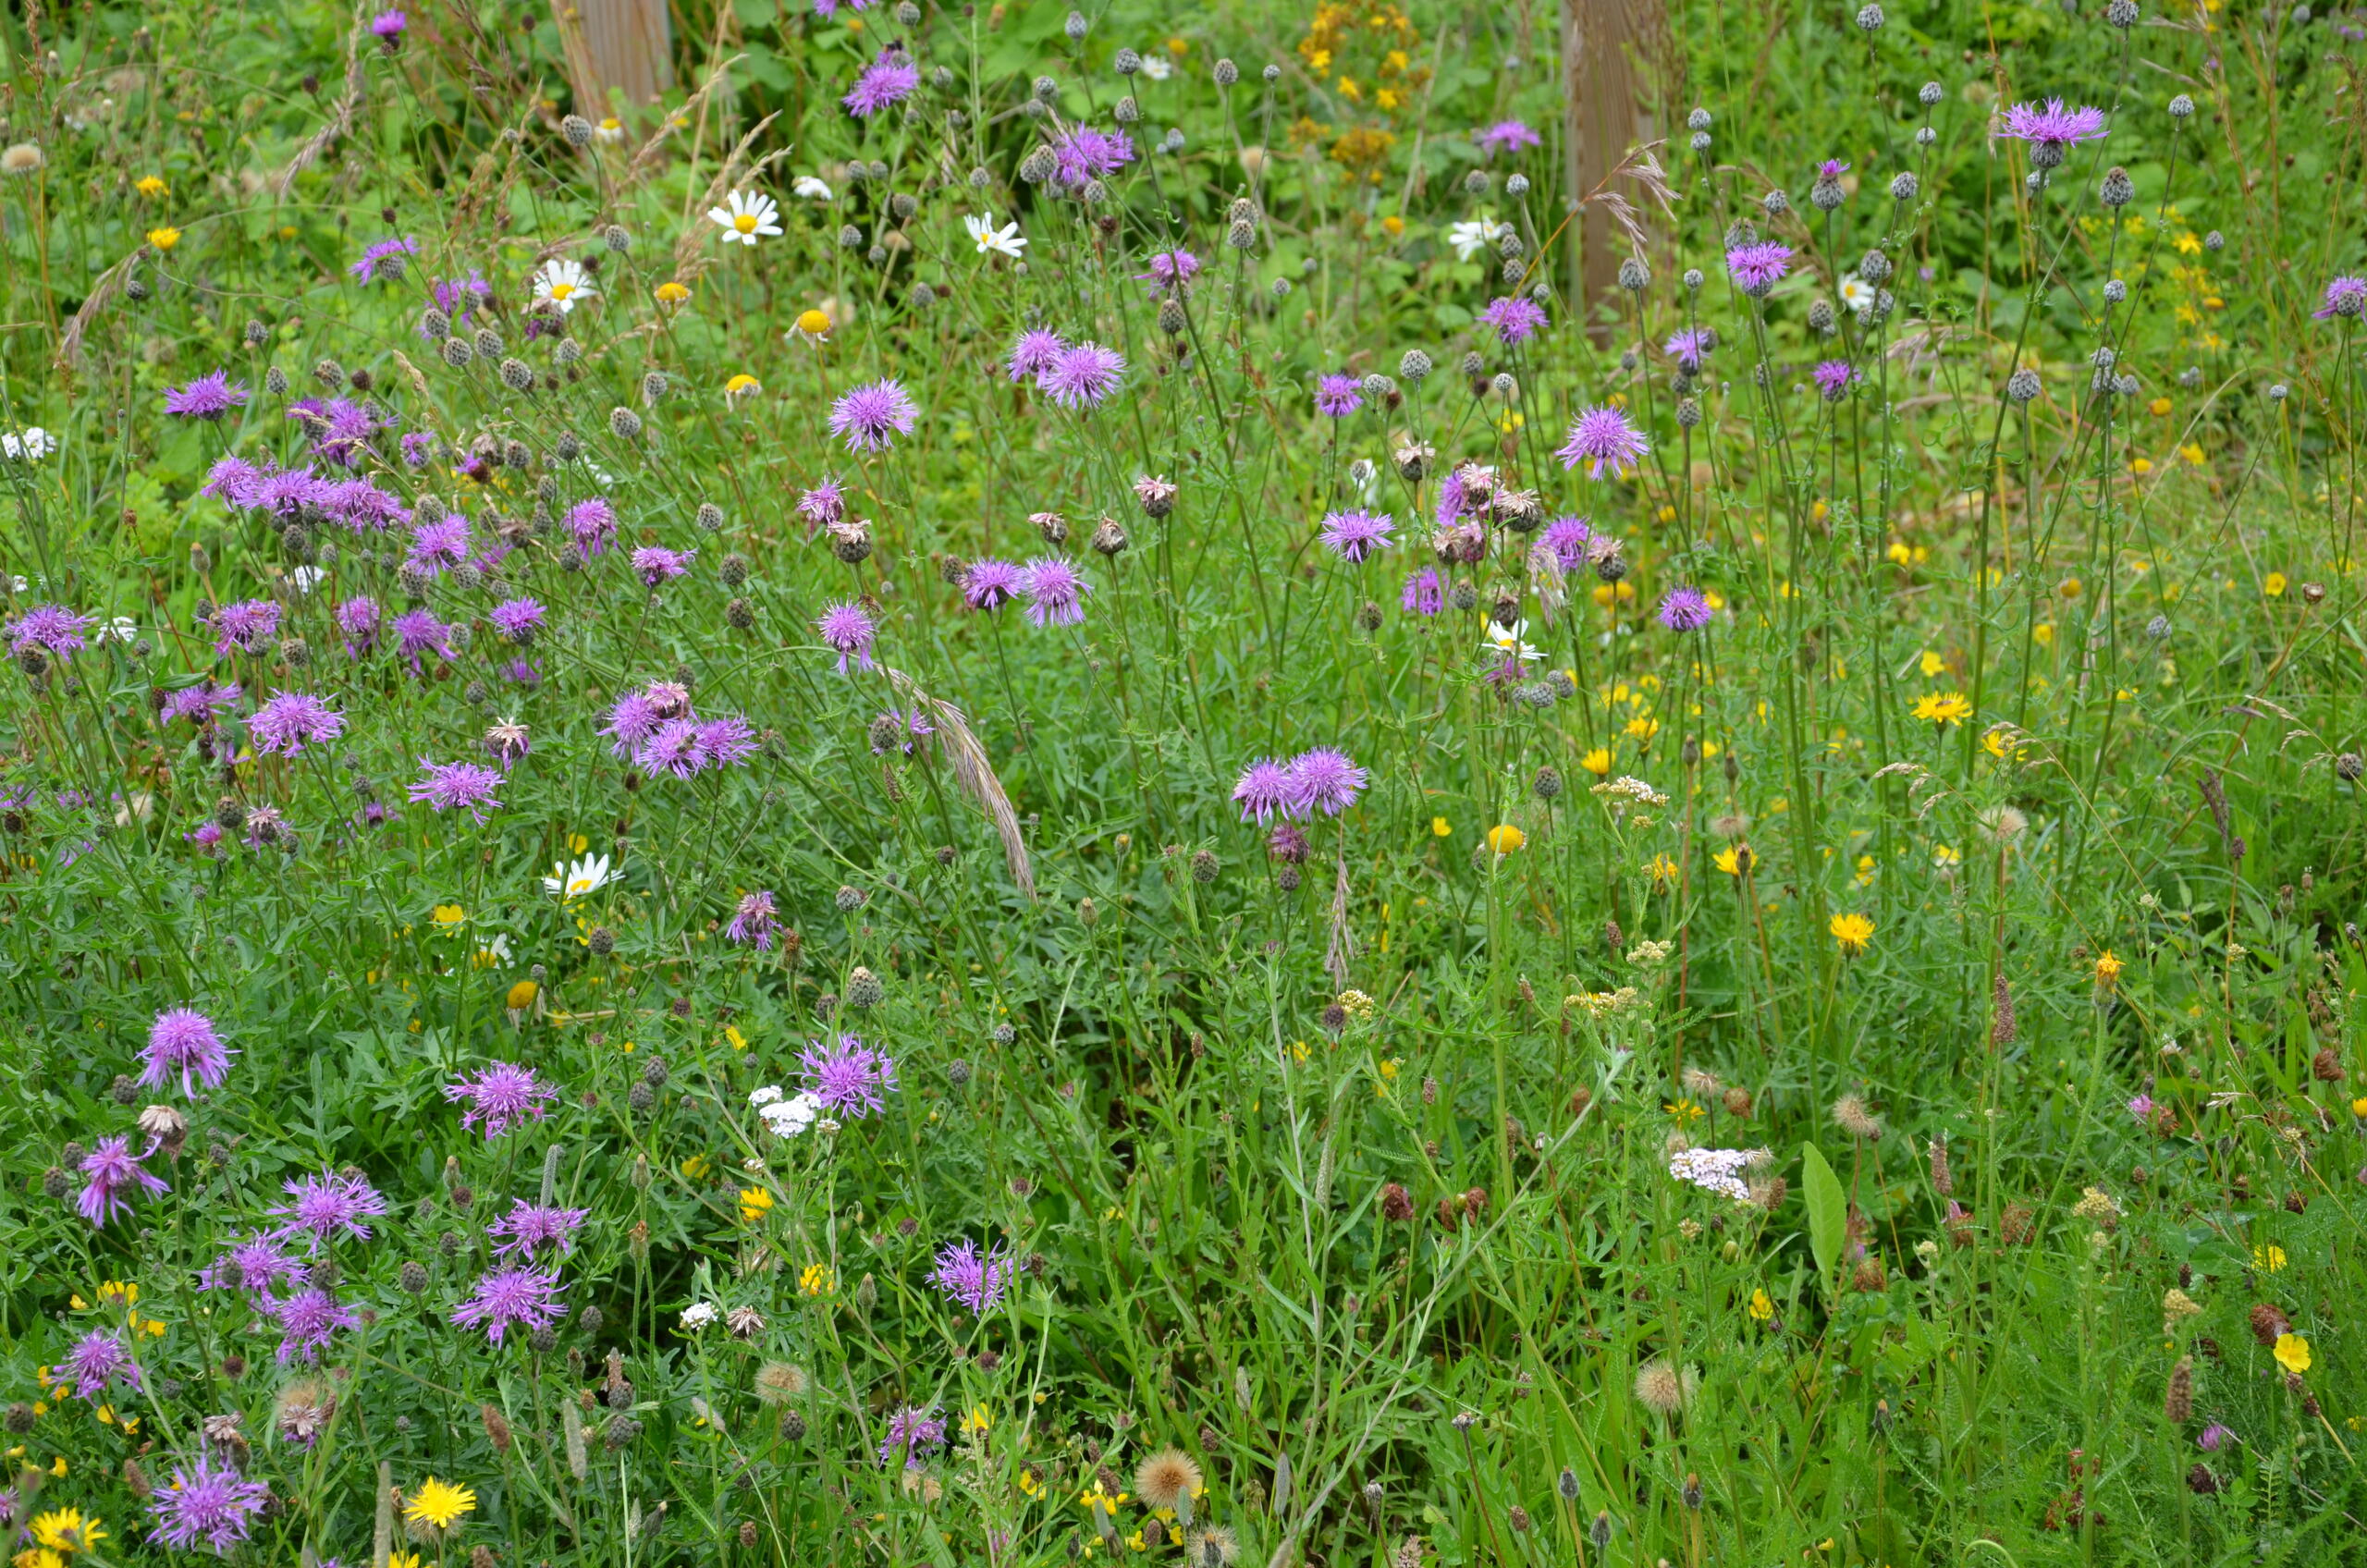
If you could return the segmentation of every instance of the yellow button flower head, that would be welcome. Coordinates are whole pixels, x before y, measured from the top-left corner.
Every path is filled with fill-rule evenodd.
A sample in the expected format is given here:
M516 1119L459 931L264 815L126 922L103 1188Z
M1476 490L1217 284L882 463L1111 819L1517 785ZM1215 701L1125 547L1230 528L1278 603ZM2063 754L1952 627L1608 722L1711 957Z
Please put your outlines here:
M654 292L656 300L662 305L675 306L684 303L691 298L691 290L679 281L669 280L656 287Z
M475 1494L470 1488L450 1484L431 1476L417 1489L405 1512L406 1520L439 1530L449 1530L462 1516L472 1511L476 1503Z
M1487 842L1491 851L1500 856L1509 854L1521 849L1527 841L1525 833L1516 826L1505 824L1490 828L1487 836Z
M2125 964L2110 949L2106 949L2094 962L2093 971L2096 984L2106 988L2112 987L2125 968Z
M516 983L508 990L505 1006L511 1011L522 1011L533 1006L539 993L539 985L530 978Z
M795 333L810 341L818 343L826 340L833 324L828 314L818 308L810 307L799 314L793 325Z
M181 230L169 225L149 230L145 238L151 245L159 251L170 251L181 238Z
M2273 1350L2275 1360L2289 1373L2297 1376L2309 1370L2312 1363L2310 1344L2306 1337L2297 1333L2287 1332L2278 1337Z
M723 391L728 405L736 407L742 399L762 392L762 386L755 376L743 373L733 374L726 383Z
M1875 928L1870 919L1859 913L1851 913L1834 915L1829 923L1829 932L1835 939L1845 956L1855 957L1862 954L1866 949Z
M166 181L153 174L142 178L135 182L134 189L144 197L154 199L167 194L168 190Z

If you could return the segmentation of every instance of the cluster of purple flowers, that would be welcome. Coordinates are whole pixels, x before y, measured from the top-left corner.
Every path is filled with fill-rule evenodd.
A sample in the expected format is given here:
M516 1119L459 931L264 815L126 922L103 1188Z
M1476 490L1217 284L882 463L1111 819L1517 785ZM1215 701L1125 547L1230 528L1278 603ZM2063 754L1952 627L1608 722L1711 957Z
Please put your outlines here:
M631 759L635 768L647 777L690 778L703 771L744 764L758 749L755 734L743 717L702 718L693 709L687 690L675 682L658 681L615 703L599 732L612 738L612 754Z
M262 512L284 521L313 513L359 533L379 533L411 521L410 509L367 477L323 478L307 466L286 469L251 463L236 457L225 457L214 464L200 493L240 511Z
M1116 350L1089 340L1071 345L1049 329L1036 328L1022 332L1006 359L1006 370L1012 383L1031 381L1062 408L1084 410L1098 407L1119 387L1126 369L1126 359ZM1153 258L1153 276L1158 276L1159 261L1172 258Z
M1231 798L1241 806L1241 821L1264 825L1278 814L1287 818L1309 819L1316 812L1336 816L1354 805L1368 780L1367 770L1355 766L1346 754L1333 748L1314 748L1285 761L1261 757L1243 771Z
M1105 131L1089 125L1075 125L1057 134L1049 143L1053 158L1053 180L1061 187L1072 191L1082 191L1098 180L1109 178L1135 159L1135 150L1129 135L1123 131Z

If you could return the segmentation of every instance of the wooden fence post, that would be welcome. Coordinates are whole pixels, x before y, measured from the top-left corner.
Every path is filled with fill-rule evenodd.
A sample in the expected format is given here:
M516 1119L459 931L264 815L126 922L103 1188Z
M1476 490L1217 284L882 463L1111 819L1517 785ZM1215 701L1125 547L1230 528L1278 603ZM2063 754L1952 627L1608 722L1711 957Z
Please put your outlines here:
M1562 55L1564 97L1565 183L1572 196L1584 196L1599 188L1633 145L1651 140L1650 117L1642 89L1642 55L1666 34L1662 0L1562 0ZM1571 255L1567 291L1599 339L1610 329L1596 318L1597 306L1612 296L1625 247L1615 235L1610 215L1599 206L1589 205L1578 221L1579 243Z
M596 121L610 112L611 92L619 92L628 106L639 107L656 102L672 81L668 0L556 0L580 112Z

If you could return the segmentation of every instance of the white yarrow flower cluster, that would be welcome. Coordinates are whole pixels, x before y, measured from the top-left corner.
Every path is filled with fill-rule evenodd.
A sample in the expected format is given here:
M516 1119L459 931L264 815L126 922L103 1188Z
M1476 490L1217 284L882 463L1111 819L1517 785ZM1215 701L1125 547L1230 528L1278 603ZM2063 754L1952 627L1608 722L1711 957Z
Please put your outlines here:
M1765 1151L1704 1148L1686 1148L1671 1155L1668 1167L1671 1176L1742 1203L1750 1201L1750 1190L1738 1173L1761 1156Z
M714 1324L720 1317L719 1309L711 1303L702 1301L694 1303L683 1310L680 1318L681 1325L686 1330L693 1332Z
M810 1091L785 1097L779 1086L768 1084L753 1091L751 1104L774 1135L785 1140L794 1138L816 1123L821 1109L821 1100Z
M56 449L56 442L43 427L32 426L18 434L0 435L0 452L11 462L37 462Z

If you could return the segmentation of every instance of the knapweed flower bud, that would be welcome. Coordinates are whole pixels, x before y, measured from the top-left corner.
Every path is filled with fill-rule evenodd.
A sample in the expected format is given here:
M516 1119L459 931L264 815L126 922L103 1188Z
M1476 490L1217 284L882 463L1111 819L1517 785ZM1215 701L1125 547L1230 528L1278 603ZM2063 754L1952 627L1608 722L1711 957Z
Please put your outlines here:
M613 930L604 925L595 925L588 934L586 939L587 948L594 956L604 957L613 953L616 946L616 937Z
M852 251L863 247L865 236L863 230L858 227L851 224L841 227L836 239L840 249Z
M1896 175L1891 182L1890 192L1895 202L1903 202L1914 201L1919 193L1919 178L1910 170Z
M1679 400L1675 408L1675 419L1681 428L1689 429L1699 426L1702 417L1702 409L1698 398L1686 397Z
M1884 25L1885 18L1882 6L1877 4L1868 4L1860 8L1856 15L1856 24L1860 31L1870 34L1879 31Z
M1771 217L1782 215L1789 211L1789 201L1787 193L1780 189L1771 189L1762 196L1760 203L1763 211Z
M666 396L670 388L670 380L663 371L653 370L644 374L640 383L640 398L644 406L653 406Z
M264 377L264 386L267 394L276 397L284 396L289 388L288 379L283 369L276 364L267 368ZM463 345L463 358L460 362L466 364L465 349Z
M909 221L918 212L918 202L916 198L906 192L897 192L889 197L889 209L891 216L900 223Z
M2116 209L2125 206L2134 198L2135 190L2132 178L2124 167L2115 166L2106 172L2099 185L2099 199L2105 206Z
M523 361L513 357L502 359L498 366L498 374L503 384L514 392L522 393L532 390L534 383L534 374L532 368Z
M1138 73L1143 66L1140 55L1130 47L1121 47L1112 57L1112 69L1121 76L1130 78Z
M1057 166L1056 157L1050 149L1039 145L1029 152L1019 165L1018 175L1022 182L1032 185L1040 184L1051 177Z
M2183 122L2191 117L2195 111L2194 100L2188 94L2178 93L2170 98L2165 109L2174 122Z
M1130 542L1122 526L1113 518L1104 517L1097 527L1089 541L1090 546L1096 553L1108 558L1127 550Z
M2357 783L2367 774L2367 760L2358 752L2345 752L2337 755L2335 761L2335 770L2337 777L2347 782Z
M595 139L596 129L589 120L579 115L570 114L563 117L561 124L561 134L569 144L579 149L590 146Z
M1158 308L1157 320L1159 330L1169 337L1178 337L1184 335L1189 325L1185 309L1180 298L1171 295L1161 298Z
M609 224L601 230L602 242L609 252L621 254L630 251L632 242L631 233L620 225Z
M2008 401L2017 404L2027 404L2035 398L2042 389L2041 378L2035 370L2025 367L2016 371L2006 379L2005 394Z
M1064 24L1064 35L1072 42L1080 42L1085 37L1088 31L1087 20L1081 12L1073 10L1069 14Z
M1474 196L1487 195L1491 187L1491 182L1487 171L1474 168L1467 173L1463 182L1463 189L1466 194Z
M1866 283L1879 286L1893 274L1893 263L1883 251L1876 249L1868 251L1858 263L1858 274Z
M858 965L848 975L844 996L845 1004L860 1010L867 1010L881 1004L885 996L884 986L877 974L867 967Z
M473 348L478 357L490 360L498 360L506 351L506 345L500 335L490 326L479 328L472 337Z
M1138 124L1141 118L1141 109L1137 101L1132 94L1119 98L1112 110L1113 118L1119 125L1127 126Z
M1620 287L1631 292L1640 292L1650 286L1651 271L1641 256L1630 255L1620 263L1617 272L1617 279Z
M1711 146L1712 139L1708 131L1699 131L1692 134L1688 143L1690 150L1698 154L1706 154Z
M910 29L918 26L922 16L919 6L911 0L901 0L893 13L900 27ZM948 84L939 82L940 87Z
M1704 107L1697 106L1688 112L1686 123L1688 130L1699 131L1710 129L1713 122L1711 112Z
M2207 251L2216 252L2222 251L2226 243L2225 238L2221 231L2214 229L2207 232L2202 241Z
M2105 12L2106 22L2115 29L2126 31L2134 27L2140 18L2140 8L2135 0L2112 0Z
M1933 80L1925 82L1918 91L1918 101L1921 105L1928 108L1938 105L1944 94L1944 91L1939 82Z
M1515 173L1508 176L1505 186L1507 196L1516 199L1526 195L1530 188L1530 183L1526 176Z
M1808 324L1811 330L1821 336L1832 336L1837 329L1837 316L1832 302L1822 298L1812 301L1808 313Z
M639 415L628 408L618 406L611 410L609 420L610 433L618 439L630 441L639 436L643 429L643 422Z
M1239 68L1234 61L1229 57L1219 57L1212 68L1212 78L1216 85L1221 88L1230 88L1239 81Z
M406 1261L399 1270L398 1282L406 1294L416 1296L424 1292L430 1281L428 1270L417 1261Z

